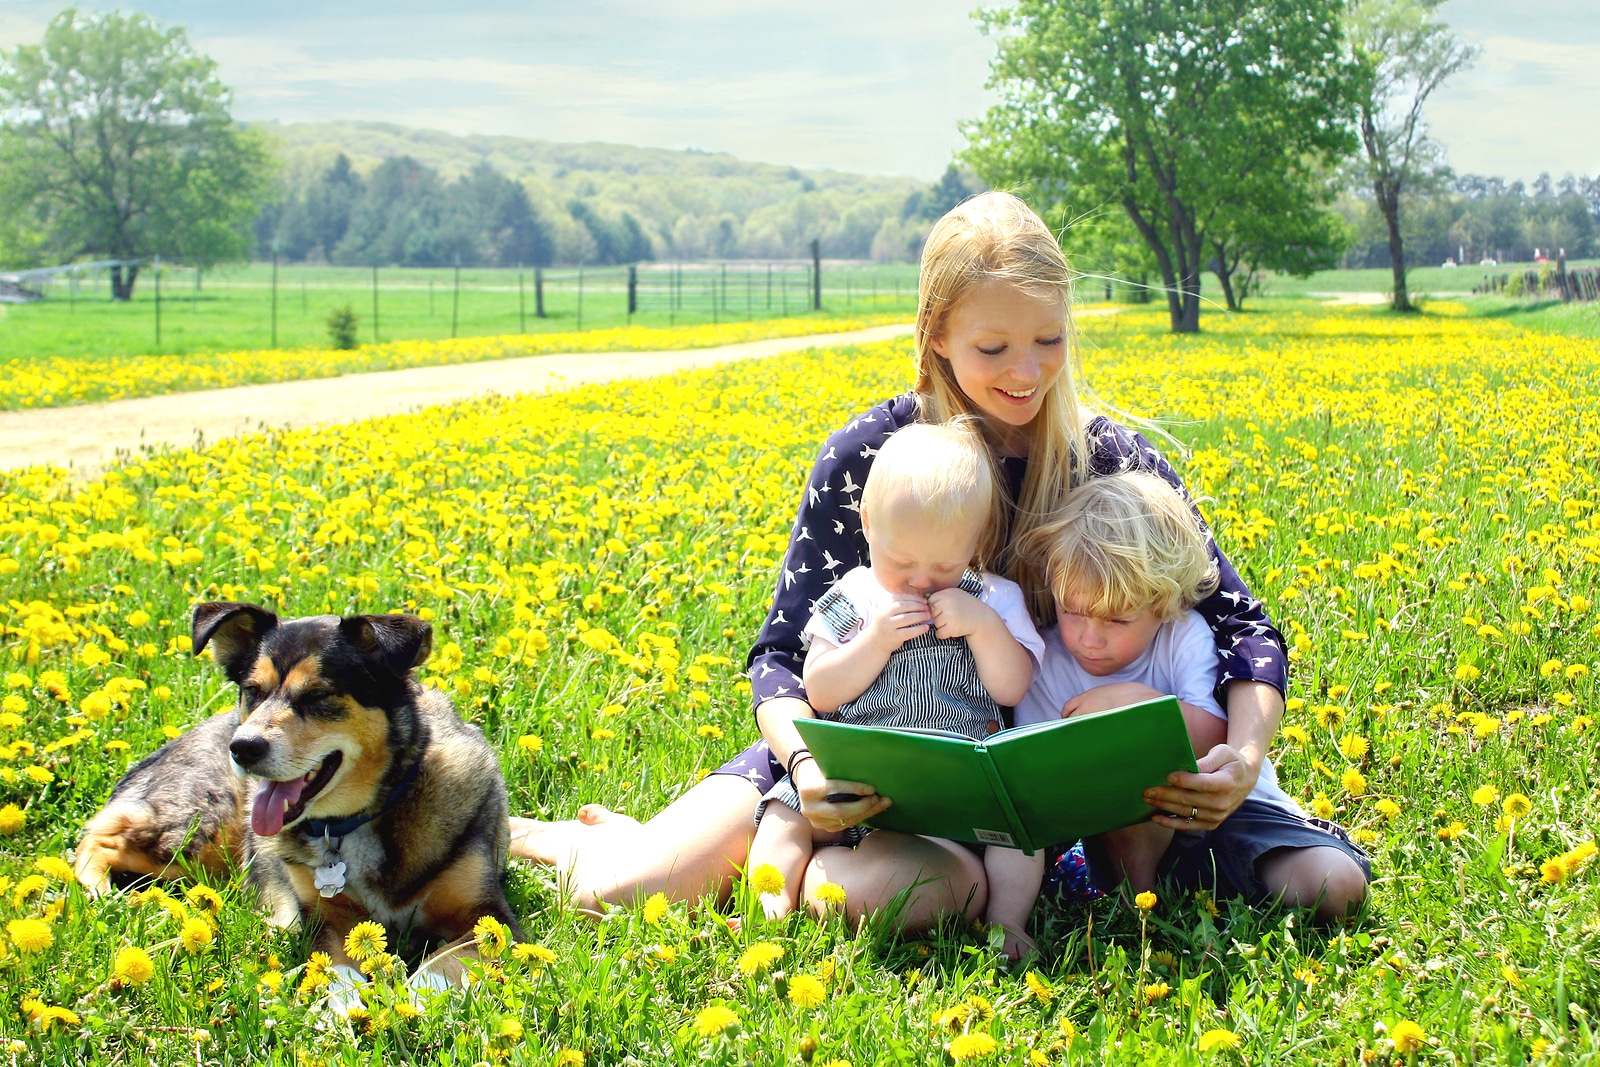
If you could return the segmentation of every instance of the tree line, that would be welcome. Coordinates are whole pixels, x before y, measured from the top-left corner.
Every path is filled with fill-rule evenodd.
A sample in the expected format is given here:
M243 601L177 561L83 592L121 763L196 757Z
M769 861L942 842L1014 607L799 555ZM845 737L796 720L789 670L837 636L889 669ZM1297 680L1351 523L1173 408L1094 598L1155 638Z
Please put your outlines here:
M510 175L483 161L455 173L391 151L362 172L343 154L286 178L281 154L265 131L236 124L213 61L194 50L183 33L138 14L61 12L38 43L0 54L0 265L116 258L112 292L127 299L142 262L158 255L200 266L251 255L345 264L438 266L632 262L651 258L803 257L816 239L827 257L915 260L931 222L969 193L990 186L1014 188L1060 226L1068 249L1088 271L1138 279L1165 294L1173 330L1199 329L1201 274L1215 273L1229 308L1238 308L1272 271L1302 275L1336 265L1390 267L1395 309L1408 310L1407 262L1527 258L1538 248L1585 256L1599 250L1600 179L1516 183L1452 174L1422 115L1428 96L1475 58L1436 16L1440 0L1021 0L977 13L998 44L989 82L999 102L965 128L969 146L934 184L847 182L776 166L710 197L702 179L635 169L585 177ZM760 167L726 159L701 173Z

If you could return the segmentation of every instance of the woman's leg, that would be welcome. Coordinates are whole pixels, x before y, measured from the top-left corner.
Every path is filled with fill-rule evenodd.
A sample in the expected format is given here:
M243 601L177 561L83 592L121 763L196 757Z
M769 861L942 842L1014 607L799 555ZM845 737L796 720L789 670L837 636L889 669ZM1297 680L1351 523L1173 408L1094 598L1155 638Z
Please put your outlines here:
M909 888L911 893L897 920L902 928L913 931L925 928L948 914L963 914L971 920L982 916L987 903L987 885L982 858L954 842L879 830L868 835L857 848L818 847L805 874L805 898L819 915L824 908L815 895L816 886L831 881L846 890L846 916L853 925L863 916L886 909L897 894Z
M722 899L745 862L753 830L753 811L761 793L748 781L737 775L710 775L644 824L594 805L585 806L577 821L546 822L512 818L511 856L555 866L574 906L592 910L609 903L631 903L660 891L675 900L690 900L708 894Z

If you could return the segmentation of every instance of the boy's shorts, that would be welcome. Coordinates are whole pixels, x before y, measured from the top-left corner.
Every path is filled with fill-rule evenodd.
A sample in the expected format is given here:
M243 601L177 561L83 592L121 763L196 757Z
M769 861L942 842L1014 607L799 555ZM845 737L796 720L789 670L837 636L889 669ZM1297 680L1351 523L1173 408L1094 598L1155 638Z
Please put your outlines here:
M1177 832L1158 869L1158 877L1170 878L1185 890L1210 889L1219 897L1238 896L1255 906L1275 899L1256 872L1259 859L1278 848L1333 847L1343 852L1355 862L1368 882L1372 881L1371 864L1368 855L1351 841L1343 828L1329 821L1295 813L1249 797L1229 818L1213 831ZM1088 870L1088 884L1097 894L1114 890L1118 881L1100 840L1091 837L1082 843ZM1083 879L1074 868L1073 849L1052 852L1051 879L1062 890L1070 890Z

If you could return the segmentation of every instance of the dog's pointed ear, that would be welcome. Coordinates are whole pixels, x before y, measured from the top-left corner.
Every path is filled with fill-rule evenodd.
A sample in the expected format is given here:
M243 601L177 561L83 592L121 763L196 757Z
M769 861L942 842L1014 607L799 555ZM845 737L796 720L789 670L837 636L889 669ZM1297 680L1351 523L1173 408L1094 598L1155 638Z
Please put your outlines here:
M344 636L372 662L379 665L396 678L402 678L426 661L432 650L432 628L428 622L412 615L387 614L349 617L340 620L340 629Z
M193 653L198 656L209 643L213 649L213 657L233 682L240 683L247 677L255 661L262 640L280 622L275 614L258 606L231 602L209 602L196 605L192 614L191 640Z

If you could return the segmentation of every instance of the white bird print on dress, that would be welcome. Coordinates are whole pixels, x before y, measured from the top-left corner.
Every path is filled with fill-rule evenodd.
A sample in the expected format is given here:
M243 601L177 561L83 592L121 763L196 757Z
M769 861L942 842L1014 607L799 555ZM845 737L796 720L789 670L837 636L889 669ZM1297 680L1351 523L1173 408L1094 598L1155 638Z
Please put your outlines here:
M843 561L835 559L828 550L824 550L824 569L828 570L830 574L836 569L844 565Z

